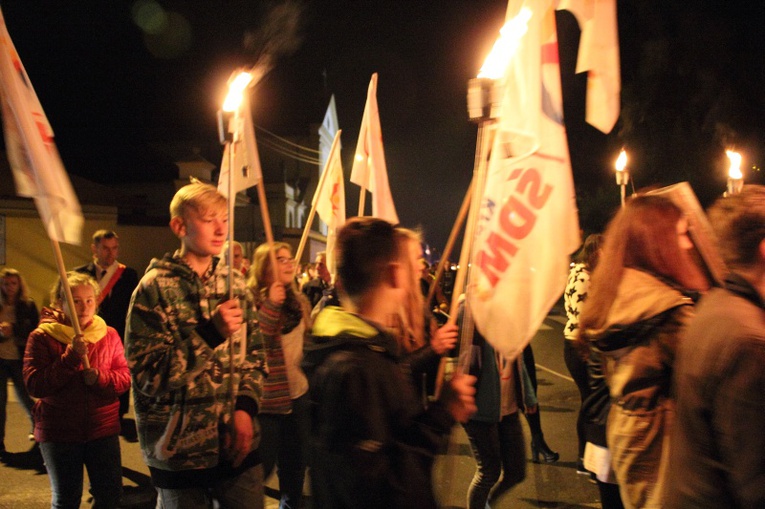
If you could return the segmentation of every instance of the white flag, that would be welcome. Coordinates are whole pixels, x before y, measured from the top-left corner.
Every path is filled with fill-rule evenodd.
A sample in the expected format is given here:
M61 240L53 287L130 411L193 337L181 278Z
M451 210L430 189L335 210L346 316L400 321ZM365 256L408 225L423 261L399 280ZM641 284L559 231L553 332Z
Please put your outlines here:
M371 192L373 200L372 215L395 224L399 222L390 189L383 147L381 128L377 99L377 75L375 72L370 81L366 104L364 111L352 169L350 181Z
M323 183L314 196L313 204L322 221L328 225L326 255L327 268L332 275L336 274L335 260L335 247L337 232L345 223L346 218L344 180L342 164L340 154L339 130L336 134L337 141L332 145L336 148L330 151L329 158L324 170L326 174Z
M255 138L255 131L249 102L246 97L242 100L240 116L241 126L241 139L236 143L228 143L224 149L218 184L218 191L225 196L228 196L229 182L228 184L229 172L232 176L234 193L245 190L259 183L262 178L262 173L257 145ZM231 133L237 128L234 117L229 128ZM233 163L234 171L229 170ZM230 150L234 151L232 159Z
M321 125L319 128L320 164L323 169L326 164L330 150L336 134L340 128L339 123L334 95L332 94L328 107ZM343 148L340 144L339 149Z
M477 328L498 352L509 358L516 357L533 336L565 287L568 271L569 256L579 245L578 219L568 150L563 121L558 51L553 1L513 1L507 10L509 18L519 13L528 18L528 30L507 68L499 129L494 142L473 250L469 301Z
M319 136L319 177L326 166L334 140L339 130L339 122L336 108L334 95L332 94L328 107L321 125L318 130ZM327 236L329 233L327 223L320 219L320 230L323 235ZM338 139L338 152L343 148Z
M18 195L33 198L48 235L52 240L79 245L84 221L80 205L59 155L54 140L54 134L8 32L3 16L0 11L0 85L4 131L8 156Z
M581 35L576 69L577 73L588 72L586 100L586 122L605 133L610 132L618 119L620 110L620 92L621 88L619 48L616 7L616 0L562 0L558 8L572 12L578 21L581 29Z

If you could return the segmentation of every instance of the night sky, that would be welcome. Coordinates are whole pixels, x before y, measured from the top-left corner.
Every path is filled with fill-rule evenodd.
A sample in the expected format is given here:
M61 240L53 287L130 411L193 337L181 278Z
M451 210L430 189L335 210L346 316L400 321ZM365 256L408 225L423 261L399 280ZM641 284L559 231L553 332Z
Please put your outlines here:
M255 124L281 135L308 135L310 125L321 122L331 94L335 94L342 135L344 168L349 174L370 75L379 72L378 99L391 188L402 223L408 226L423 225L428 242L443 246L472 174L477 128L466 118L466 82L476 74L504 22L506 0L410 0L279 2L224 0L147 1L81 0L74 2L8 0L0 2L12 37L55 132L61 156L69 172L103 183L171 178L171 166L152 149L152 142L194 139L212 163L220 160L215 121L229 75L237 66L253 64L266 39L276 46L275 67L252 93ZM618 190L613 182L613 161L622 144L628 148L636 187L690 180L704 205L724 190L726 161L722 147L734 146L745 154L745 168L762 164L765 132L765 60L762 56L765 7L759 2L739 0L697 2L634 0L618 1L623 83L623 116L613 133L607 136L584 124L584 76L573 75L579 31L571 14L558 13L566 122L583 226L589 231L600 228L618 201ZM151 9L160 5L172 30L151 35ZM355 213L358 187L346 185L348 215Z

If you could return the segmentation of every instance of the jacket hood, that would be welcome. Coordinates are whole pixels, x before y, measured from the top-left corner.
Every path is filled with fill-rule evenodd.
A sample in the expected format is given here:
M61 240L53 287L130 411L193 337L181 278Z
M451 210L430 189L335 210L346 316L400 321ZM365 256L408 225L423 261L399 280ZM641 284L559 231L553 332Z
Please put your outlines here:
M608 345L613 342L622 343L615 338L621 338L626 335L638 339L651 331L654 326L662 322L666 312L683 305L692 305L694 301L677 288L649 273L633 269L627 268L621 281L615 299L609 310L607 318L602 328L583 331L588 339L597 343L606 350L610 349Z
M172 253L167 253L161 258L153 258L150 262L145 272L148 273L153 270L168 271L186 279L194 280L197 276L193 269L182 260L180 256L180 251ZM212 256L212 271L215 272L220 261L220 257ZM226 266L220 267L225 270Z
M348 312L339 307L329 305L320 312L315 321L312 329L311 336L304 346L304 353L303 368L306 373L312 372L328 356L338 350L365 347L377 352L397 357L397 345L395 339L388 333L357 315Z

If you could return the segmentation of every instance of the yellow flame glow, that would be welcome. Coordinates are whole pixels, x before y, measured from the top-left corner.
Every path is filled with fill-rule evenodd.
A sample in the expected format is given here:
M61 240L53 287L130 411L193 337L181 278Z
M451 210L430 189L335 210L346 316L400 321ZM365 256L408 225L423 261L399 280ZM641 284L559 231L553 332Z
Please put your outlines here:
M617 171L621 172L625 170L627 163L627 157L626 150L622 149L616 161L615 166L616 171Z
M232 112L237 110L242 103L244 91L252 80L252 75L247 72L241 72L229 83L229 91L224 101L222 109L227 112Z
M505 24L500 30L500 35L486 59L478 74L478 78L498 79L502 77L509 62L519 47L521 39L527 33L527 25L532 16L532 12L528 7L523 7L519 13Z
M730 179L742 179L743 175L740 167L742 159L742 156L738 153L730 150L726 150L726 154L730 161L730 165L728 174Z

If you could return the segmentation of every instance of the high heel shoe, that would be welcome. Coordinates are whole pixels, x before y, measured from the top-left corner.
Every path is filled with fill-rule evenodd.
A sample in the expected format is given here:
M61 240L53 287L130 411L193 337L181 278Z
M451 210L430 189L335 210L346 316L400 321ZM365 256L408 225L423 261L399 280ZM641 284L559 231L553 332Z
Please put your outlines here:
M552 451L546 443L544 439L543 435L533 435L531 444L532 460L535 463L540 463L540 454L542 458L543 463L553 463L559 461L559 453Z

